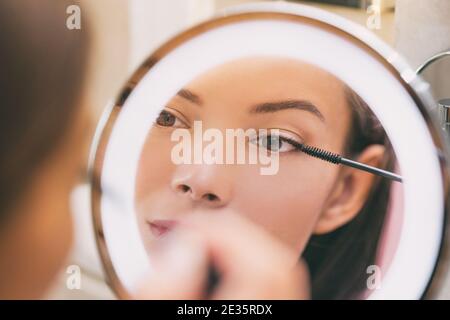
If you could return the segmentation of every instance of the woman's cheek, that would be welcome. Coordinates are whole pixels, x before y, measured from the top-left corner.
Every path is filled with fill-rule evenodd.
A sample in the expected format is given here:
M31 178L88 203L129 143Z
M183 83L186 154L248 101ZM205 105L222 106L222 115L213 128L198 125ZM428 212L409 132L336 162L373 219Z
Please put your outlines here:
M253 170L247 170L237 188L236 197L234 204L235 210L246 216L300 253L305 246L323 209L323 205L329 192L328 187L332 182L332 172L327 168L322 168L313 161L311 163L307 160L295 162L280 158L280 168L277 174L270 176L261 175Z
M145 143L139 160L137 176L136 177L136 203L138 204L142 202L155 191L168 186L171 175L175 167L170 157L173 144L168 137L161 138L157 133L149 134L149 135Z
M136 178L135 208L139 231L147 251L151 251L154 240L149 231L147 221L155 211L159 211L155 207L167 204L163 199L169 189L170 179L174 171L175 167L170 158L170 153L172 146L170 139L157 133L150 132L142 150L139 160Z

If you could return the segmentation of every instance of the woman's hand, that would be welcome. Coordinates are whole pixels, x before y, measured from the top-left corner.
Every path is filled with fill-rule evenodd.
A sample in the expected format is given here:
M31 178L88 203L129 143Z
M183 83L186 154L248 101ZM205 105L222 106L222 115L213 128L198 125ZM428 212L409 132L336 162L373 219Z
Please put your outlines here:
M160 245L151 257L153 262L154 268L152 275L141 283L135 298L141 299L309 299L309 291L308 274L304 263L298 261L298 253L292 252L280 242L258 227L233 213L225 214L209 213L196 214L182 220L179 226L166 239L162 239ZM206 294L208 271L212 263L220 275L220 280L210 296Z

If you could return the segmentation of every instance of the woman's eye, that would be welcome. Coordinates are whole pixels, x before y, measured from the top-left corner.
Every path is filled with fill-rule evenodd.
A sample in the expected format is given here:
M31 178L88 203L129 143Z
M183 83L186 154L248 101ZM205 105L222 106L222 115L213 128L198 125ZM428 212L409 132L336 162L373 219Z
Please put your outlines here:
M156 122L159 126L168 127L185 127L185 124L176 116L170 112L165 110L161 111L161 112L156 120Z
M295 149L295 147L291 144L283 139L281 136L277 135L262 135L264 136L259 136L252 142L259 146L264 148L272 152L287 152Z

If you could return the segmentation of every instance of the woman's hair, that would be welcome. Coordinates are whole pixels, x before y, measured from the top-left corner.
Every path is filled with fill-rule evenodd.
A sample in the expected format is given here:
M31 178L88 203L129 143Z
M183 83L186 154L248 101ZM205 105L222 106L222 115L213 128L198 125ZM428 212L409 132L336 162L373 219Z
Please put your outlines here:
M76 4L76 1L52 0L1 0L0 5L0 174L0 222L3 226L6 217L18 199L25 191L38 167L63 141L75 115L77 106L80 102L81 86L88 54L87 45L87 33L84 22L81 30L69 30L66 25L67 14L66 10L69 5Z
M367 288L366 283L368 275L366 271L368 266L376 264L376 259L378 244L383 226L388 205L391 181L385 178L376 177L365 204L353 220L334 231L323 235L312 235L302 256L306 261L310 270L311 277L312 299L350 299L360 297ZM345 91L347 100L351 110L351 125L347 140L346 156L355 157L367 147L374 144L384 145L386 150L380 167L389 170L393 170L395 163L395 156L387 135L376 117L365 102L352 90L346 86Z

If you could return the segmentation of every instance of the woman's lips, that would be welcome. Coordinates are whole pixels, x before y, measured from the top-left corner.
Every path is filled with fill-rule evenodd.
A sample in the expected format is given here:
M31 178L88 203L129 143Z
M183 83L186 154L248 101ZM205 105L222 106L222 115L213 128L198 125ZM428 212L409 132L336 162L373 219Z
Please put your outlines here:
M162 236L171 230L175 226L177 222L173 220L153 220L148 222L148 224L152 233L157 237L161 237Z

